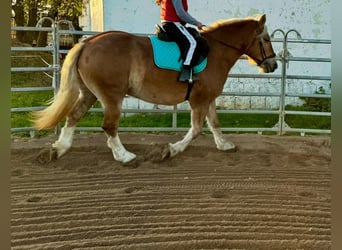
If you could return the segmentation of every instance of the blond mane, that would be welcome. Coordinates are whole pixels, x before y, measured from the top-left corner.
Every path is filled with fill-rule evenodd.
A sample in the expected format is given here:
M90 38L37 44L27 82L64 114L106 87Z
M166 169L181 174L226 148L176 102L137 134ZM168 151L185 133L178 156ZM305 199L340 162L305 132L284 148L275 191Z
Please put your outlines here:
M216 21L208 26L207 28L206 26L205 32L217 29L217 28L231 24L236 23L243 21L250 20L258 20L259 16L261 16L262 15L258 15L253 17L251 16L250 16L243 18L237 18L223 19Z

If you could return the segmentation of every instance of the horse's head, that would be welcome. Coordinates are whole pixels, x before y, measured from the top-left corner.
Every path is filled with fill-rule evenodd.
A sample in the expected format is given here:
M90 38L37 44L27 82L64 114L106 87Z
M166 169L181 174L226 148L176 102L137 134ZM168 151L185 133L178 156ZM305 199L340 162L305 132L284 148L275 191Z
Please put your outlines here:
M266 20L266 14L261 15L257 22L257 28L255 31L255 36L247 47L245 53L247 56L250 63L258 66L261 72L268 73L274 72L277 68L276 56L274 52L270 38L270 36L267 31L267 28L265 24Z

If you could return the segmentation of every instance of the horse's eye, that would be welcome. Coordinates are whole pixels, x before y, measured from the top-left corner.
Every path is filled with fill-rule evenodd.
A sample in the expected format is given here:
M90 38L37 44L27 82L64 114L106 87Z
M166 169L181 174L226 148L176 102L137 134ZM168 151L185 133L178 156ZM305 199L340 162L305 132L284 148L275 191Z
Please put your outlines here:
M262 39L266 42L271 42L271 41L270 37L266 37Z

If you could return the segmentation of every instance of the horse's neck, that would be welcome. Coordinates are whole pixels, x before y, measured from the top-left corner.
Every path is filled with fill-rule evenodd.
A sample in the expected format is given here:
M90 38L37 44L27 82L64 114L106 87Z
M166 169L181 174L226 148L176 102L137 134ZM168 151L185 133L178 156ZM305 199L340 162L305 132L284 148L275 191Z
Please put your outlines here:
M239 43L235 41L236 39L232 36L225 39L222 39L223 35L218 32L214 31L215 32L206 32L202 33L202 36L207 40L210 50L213 55L215 55L216 61L220 61L220 63L226 63L225 67L226 67L229 72L230 69L243 54L242 50L244 45L243 43L239 42Z
M254 25L251 25L251 20L247 19L241 20L233 20L224 25L219 26L215 28L215 27L211 28L207 31L202 32L202 34L205 38L214 40L224 46L238 51L242 56L243 52L249 43L251 39L251 34L253 34L252 30Z

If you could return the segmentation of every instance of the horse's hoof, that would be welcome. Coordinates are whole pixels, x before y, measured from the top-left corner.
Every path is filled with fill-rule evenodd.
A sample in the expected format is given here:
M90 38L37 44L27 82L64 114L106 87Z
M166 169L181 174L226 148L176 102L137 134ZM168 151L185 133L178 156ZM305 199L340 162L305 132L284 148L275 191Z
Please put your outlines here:
M161 160L164 160L171 157L171 153L170 150L169 145L165 145L163 148L162 152L161 153Z
M133 159L127 162L122 162L122 166L130 168L137 168L139 166L140 162L141 161L136 158L133 158Z
M53 148L49 148L51 149L42 149L38 154L35 160L40 164L43 165L48 163L52 161L57 159L57 150Z
M163 159L164 149L165 151L164 147L163 147L159 145L155 145L151 148L153 149L148 149L148 153L147 151L144 156L144 161L149 161L153 163L158 163L162 161Z
M42 149L38 154L36 158L35 157L35 161L42 165L47 164L49 162L50 156L49 157L50 153L50 150L48 149Z
M50 148L50 156L49 154L50 161L52 161L58 159L60 156L58 153L57 149L53 148Z
M123 152L123 150L120 152L121 151L117 152L113 152L114 159L117 161L123 163L121 164L126 164L127 162L127 164L132 161L136 159L136 155L135 154L125 150Z
M218 150L226 152L236 152L237 150L235 145L231 143L228 143L218 146L217 147Z
M224 152L233 153L238 151L238 147L236 145L235 147L227 150Z

